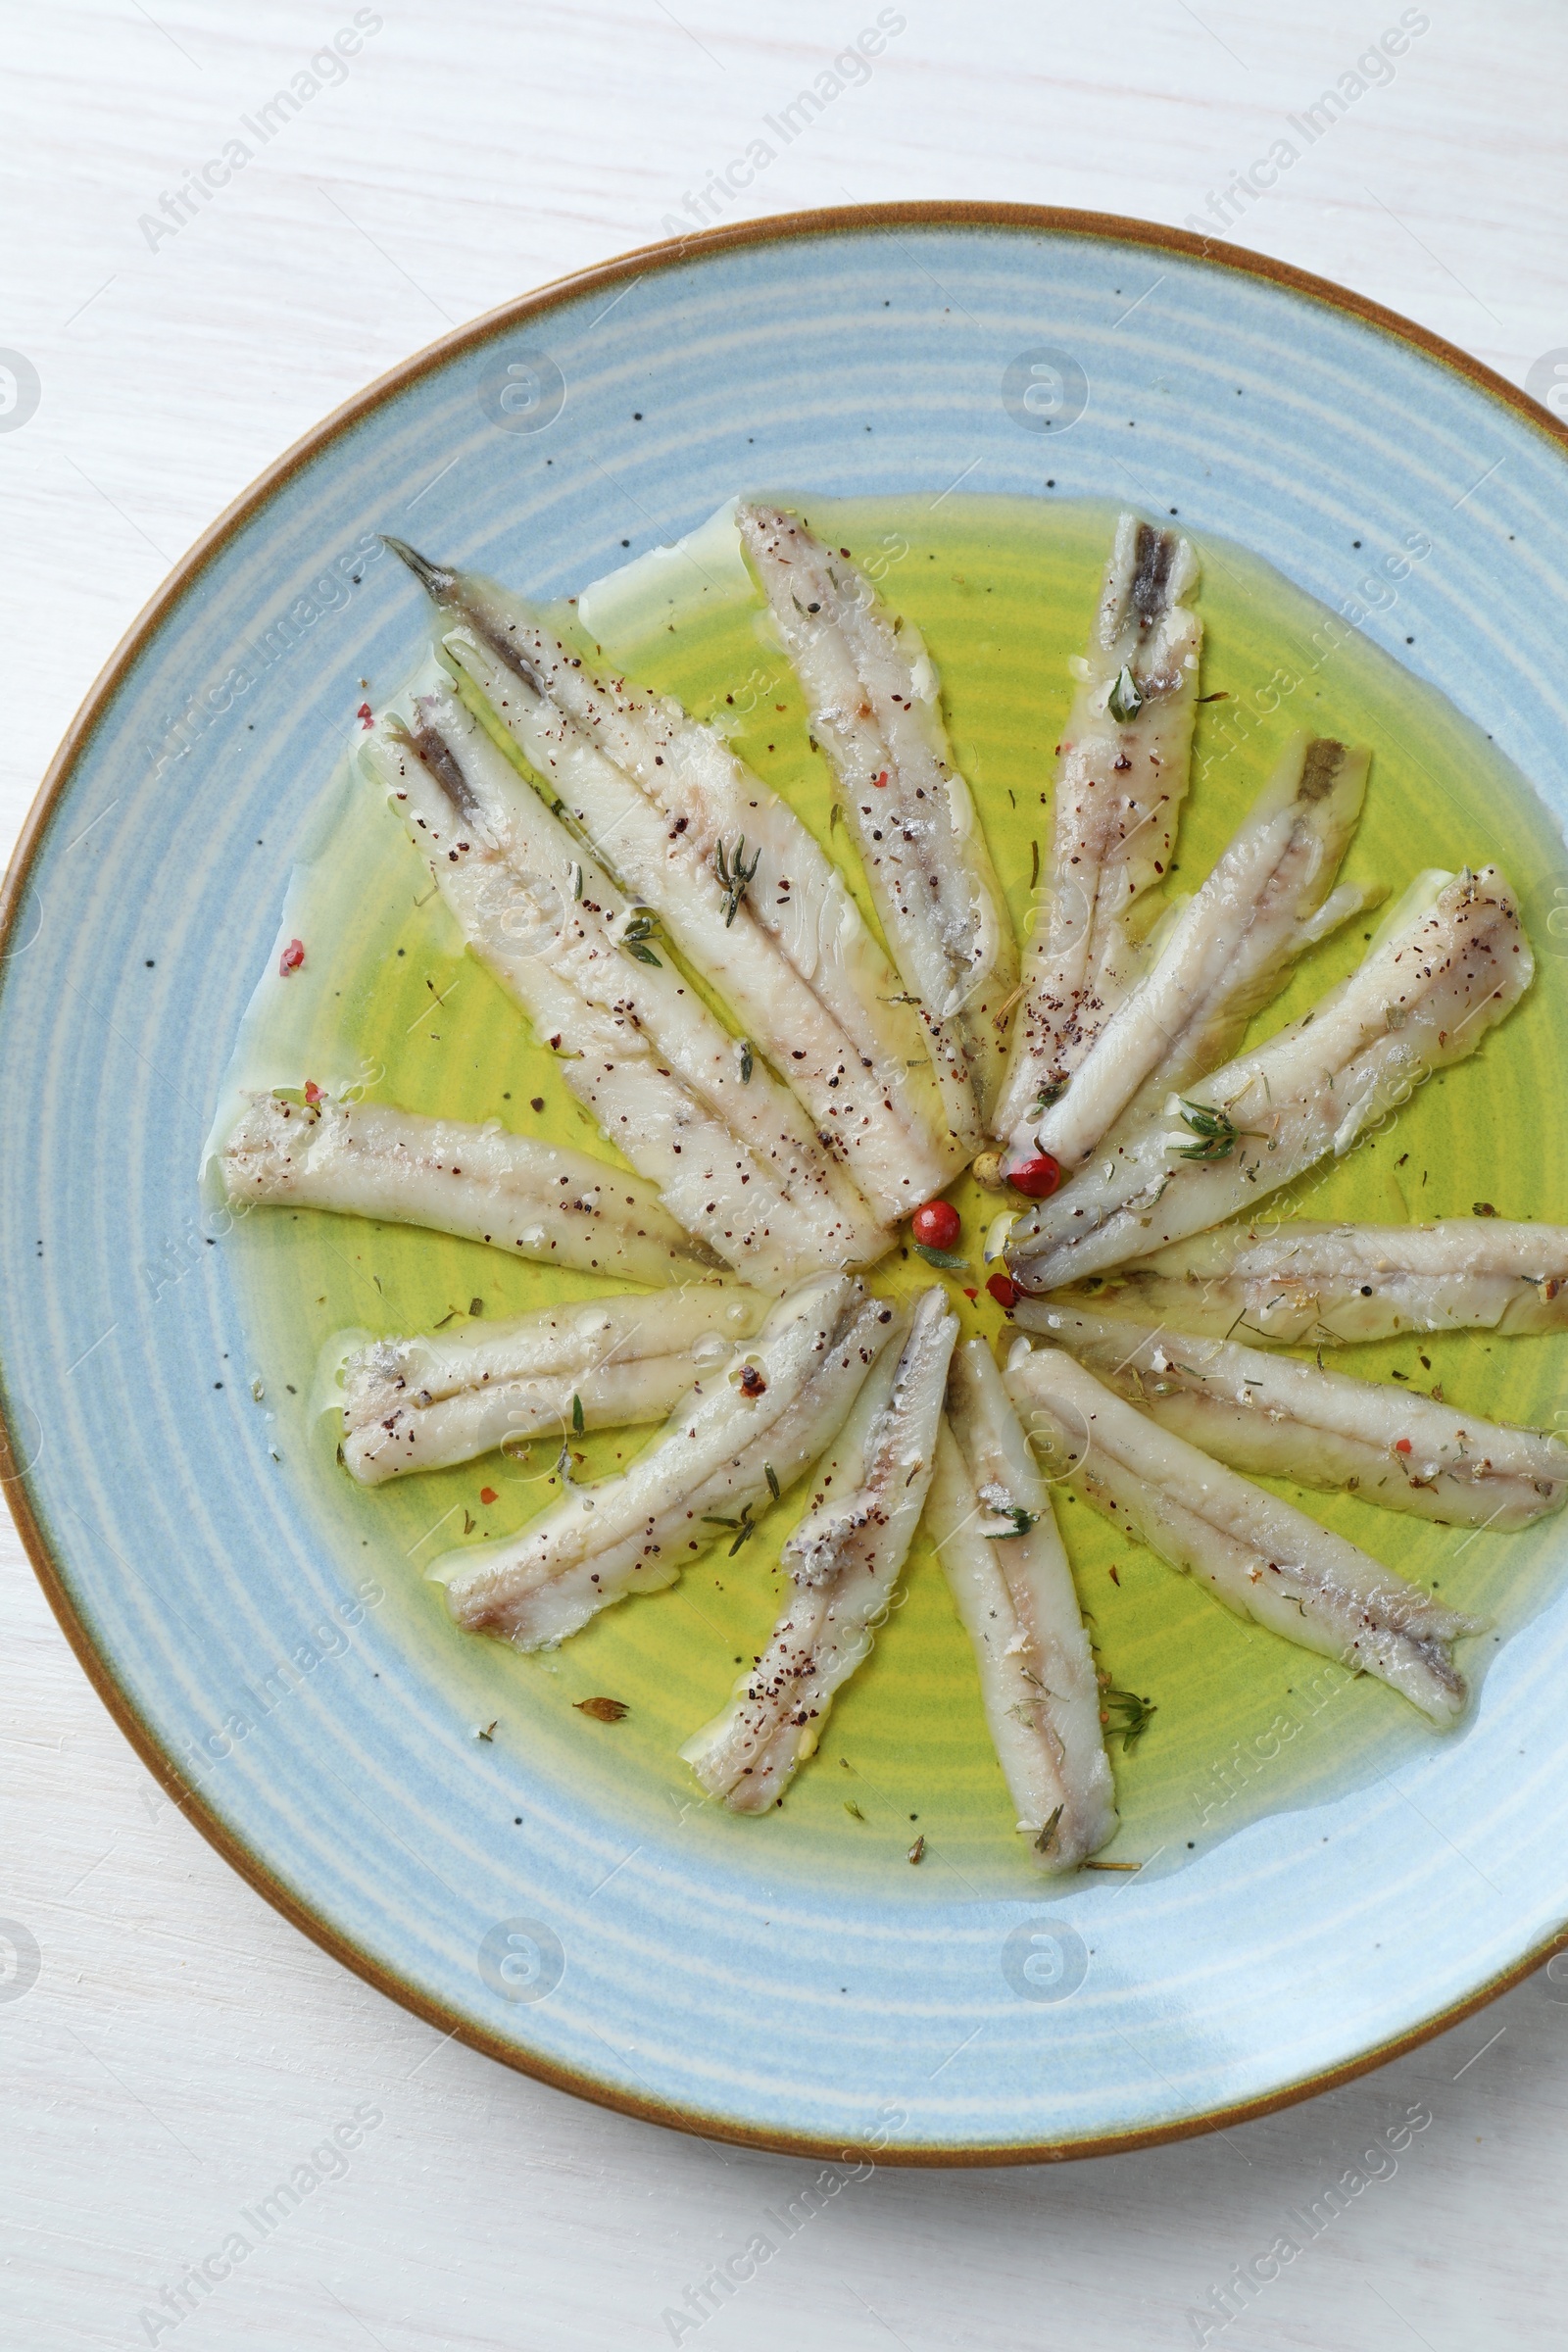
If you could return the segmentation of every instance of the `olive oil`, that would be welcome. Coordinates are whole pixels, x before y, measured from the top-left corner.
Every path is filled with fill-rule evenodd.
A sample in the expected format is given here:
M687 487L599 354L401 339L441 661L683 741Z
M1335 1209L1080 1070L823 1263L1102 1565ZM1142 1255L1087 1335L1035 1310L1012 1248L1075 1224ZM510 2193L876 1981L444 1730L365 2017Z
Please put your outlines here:
M718 1863L758 1879L872 1871L919 1901L1028 1893L1035 1881L986 1732L972 1661L933 1553L919 1540L872 1656L836 1701L816 1757L773 1815L743 1823L703 1804L676 1751L763 1646L777 1608L776 1553L805 1497L787 1494L736 1559L718 1546L667 1592L615 1606L555 1654L529 1659L455 1632L422 1570L447 1547L514 1530L555 1497L562 1443L579 1479L611 1471L647 1442L642 1430L544 1440L521 1452L363 1493L339 1469L318 1363L347 1327L375 1334L421 1330L481 1305L490 1319L608 1286L430 1234L261 1208L236 1224L231 1249L294 1509L356 1579L373 1562L384 1618L419 1658L454 1728L497 1723L485 1755L510 1759L520 1801L588 1790L635 1835L701 1839ZM1520 892L1539 964L1527 999L1472 1059L1431 1081L1381 1133L1278 1198L1282 1212L1396 1223L1475 1211L1568 1221L1558 1039L1568 1010L1568 966L1546 922L1568 871L1562 839L1523 777L1438 692L1257 559L1230 543L1198 541L1205 640L1194 771L1169 887L1198 888L1297 726L1372 747L1366 808L1343 875L1397 893L1420 868L1496 862ZM236 1057L235 1084L319 1084L610 1153L560 1082L553 1054L466 950L395 817L350 762L336 779L288 899L280 936L307 945L301 971L263 979ZM1090 1631L1109 1685L1153 1706L1130 1753L1111 1740L1123 1829L1103 1859L1167 1871L1263 1814L1311 1804L1420 1757L1439 1737L1395 1694L1239 1621L1066 1495L1057 1511ZM1021 934L1049 846L1054 752L1115 518L1109 506L959 498L805 504L812 526L869 569L889 603L917 622L941 674L955 754L973 790ZM809 740L801 697L721 516L685 544L602 582L560 615L597 655L718 725L859 881L828 767ZM1560 1573L1554 1523L1507 1536L1427 1526L1356 1500L1279 1489L1406 1576L1492 1622L1457 1657L1475 1681L1497 1643L1523 1628ZM1339 1368L1432 1389L1491 1419L1555 1424L1567 1340L1476 1335L1340 1350ZM981 1242L1003 1202L966 1179L952 1191L970 1273L938 1275L906 1245L871 1279L893 1295L944 1280L971 1332L1007 1347L1013 1331L985 1291ZM1308 956L1250 1035L1268 1035L1354 966L1377 916L1355 920ZM1386 615L1432 551L1415 536L1368 579ZM573 1710L603 1695L627 1707L612 1724Z

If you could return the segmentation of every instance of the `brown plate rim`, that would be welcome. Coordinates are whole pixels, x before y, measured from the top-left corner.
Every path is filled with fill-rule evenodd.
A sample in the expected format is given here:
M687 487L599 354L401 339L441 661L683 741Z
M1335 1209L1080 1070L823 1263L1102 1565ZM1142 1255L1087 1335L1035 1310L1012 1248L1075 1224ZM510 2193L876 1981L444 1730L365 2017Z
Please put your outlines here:
M739 247L903 228L968 227L1132 244L1265 282L1337 311L1417 351L1524 418L1568 457L1568 429L1521 389L1434 332L1376 302L1295 266L1236 245L1133 217L1025 204L939 199L829 208L760 217L627 252L511 300L395 365L311 428L232 501L186 552L123 636L88 691L50 765L19 836L0 896L0 966L4 965L43 835L98 722L140 651L238 530L305 466L366 415L449 360L578 298ZM110 1714L159 1784L230 1867L290 1922L364 1981L446 2034L540 2082L639 2120L779 2154L905 2167L965 2167L1043 2163L1130 2152L1200 2136L1275 2113L1359 2077L1418 2047L1498 1998L1566 1946L1561 1929L1473 1992L1397 2035L1261 2096L1137 2130L1040 2143L876 2145L759 2129L738 2120L627 2092L515 2047L415 1986L303 1903L183 1779L79 1615L36 1518L13 1446L11 1406L0 1365L0 1479L28 1557L72 1649Z

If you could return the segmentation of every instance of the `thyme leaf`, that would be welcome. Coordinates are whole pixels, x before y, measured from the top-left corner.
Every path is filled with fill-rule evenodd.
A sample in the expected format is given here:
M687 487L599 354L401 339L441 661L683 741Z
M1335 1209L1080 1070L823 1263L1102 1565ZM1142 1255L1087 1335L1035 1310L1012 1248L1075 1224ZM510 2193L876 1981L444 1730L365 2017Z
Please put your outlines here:
M657 918L652 910L642 906L632 906L628 911L621 935L621 943L632 956L642 962L662 969L662 960L647 943L656 935Z
M1111 715L1121 724L1129 723L1142 708L1146 699L1135 679L1129 665L1123 664L1110 690L1107 707Z
M928 1263L937 1268L949 1271L969 1271L966 1259L954 1252L940 1250L930 1245L916 1242L913 1246L917 1253Z
M1144 1735L1157 1707L1145 1697L1112 1688L1105 1688L1102 1692L1108 1736L1122 1737L1124 1753L1129 1753Z
M760 854L760 847L755 851L749 867L745 861L745 839L742 835L728 860L724 844L720 840L715 853L715 866L719 884L726 894L725 928L731 926L758 869Z
M1236 1128L1226 1109L1180 1099L1182 1120L1199 1140L1193 1145L1181 1147L1173 1143L1169 1148L1177 1152L1179 1156L1194 1161L1217 1161L1227 1158L1243 1136L1253 1137L1256 1131L1243 1131Z
M758 1530L751 1517L752 1504L743 1504L739 1519L704 1514L703 1523L735 1532L735 1540L729 1548L728 1556L732 1559Z
M1010 1522L1010 1527L1004 1529L1000 1527L990 1528L983 1531L988 1540L1008 1540L1012 1537L1026 1535L1037 1523L1037 1516L1022 1506L1014 1504L999 1504L992 1507L993 1517ZM1030 1675L1032 1681L1039 1679Z
M1035 1851L1043 1855L1049 1852L1055 1838L1057 1829L1064 1806L1059 1802L1043 1827L1038 1837L1034 1841Z

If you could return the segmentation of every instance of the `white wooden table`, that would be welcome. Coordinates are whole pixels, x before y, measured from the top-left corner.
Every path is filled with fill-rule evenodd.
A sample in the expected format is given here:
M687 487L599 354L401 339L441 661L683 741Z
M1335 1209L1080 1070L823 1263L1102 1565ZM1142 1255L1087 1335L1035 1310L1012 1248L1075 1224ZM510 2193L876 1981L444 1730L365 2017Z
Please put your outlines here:
M556 274L644 241L877 13L870 0L597 0L505 9L473 0L330 0L8 2L0 341L37 368L37 413L0 438L6 685L0 746L0 831L10 844L53 746L103 658L184 545L266 462L345 394L449 326ZM669 2343L666 2310L811 2177L810 2165L712 2146L595 2111L447 2043L330 1962L243 1886L158 1792L82 1680L6 1525L0 1544L1 1913L25 1923L42 1951L37 1984L1 2007L0 2340L24 2352L176 2343L180 2352L598 2348ZM1201 222L1214 197L1284 137L1300 151L1229 233L1360 289L1441 331L1516 379L1568 339L1568 155L1561 138L1568 21L1552 0L1432 0L1431 10L1245 0L1120 0L1099 7L906 0L872 78L820 116L731 212L942 194L1033 200ZM1568 1988L1538 1979L1424 2051L1332 2095L1216 2138L1110 2161L1042 2170L875 2175L841 2195L701 2331L703 2350L970 2346L1119 2352L1203 2341L1195 2307L1229 2350L1558 2345L1565 2333L1554 2269L1568 2167ZM1419 2102L1431 2115L1404 2154L1221 2330L1210 2293L1270 2246L1386 2122ZM382 2114L347 2166L223 2276L237 2217L364 2103ZM302 72L323 84L207 203L174 192ZM1309 143L1289 129L1400 18L1413 34L1391 78L1369 68L1342 120ZM341 74L310 60L356 22L364 40ZM6 1149L26 1150L25 1105L6 1104Z

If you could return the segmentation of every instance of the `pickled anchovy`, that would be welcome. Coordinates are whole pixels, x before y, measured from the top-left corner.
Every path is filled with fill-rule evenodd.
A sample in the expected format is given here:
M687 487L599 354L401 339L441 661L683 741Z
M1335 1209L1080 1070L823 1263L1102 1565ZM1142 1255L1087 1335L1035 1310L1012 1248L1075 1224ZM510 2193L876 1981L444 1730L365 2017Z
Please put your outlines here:
M1234 1469L1359 1494L1363 1500L1438 1522L1510 1530L1561 1508L1568 1492L1568 1446L1541 1431L1494 1424L1400 1384L1371 1382L1222 1340L1196 1339L1117 1313L1099 1313L1058 1300L1019 1300L1015 1314L1025 1329L1046 1335L1160 1424Z
M1164 1321L1180 1331L1225 1337L1238 1330L1252 1342L1328 1346L1460 1329L1492 1330L1509 1335L1568 1328L1568 1227L1486 1217L1396 1226L1268 1219L1207 1231L1115 1273L1110 1299L1150 1321Z
M1006 1006L1016 980L1017 958L1009 918L967 785L955 766L941 714L937 674L912 623L884 610L870 581L844 553L821 546L801 519L768 505L741 505L737 524L806 695L813 736L833 766L880 921L906 990L916 998L949 1124L970 1158L981 1148L1001 1079Z
M1138 973L1139 956L1128 927L1133 906L1170 868L1180 808L1188 787L1202 624L1184 602L1198 586L1198 563L1187 540L1124 514L1119 519L1086 656L1073 661L1077 691L1058 751L1051 847L1038 883L1034 929L1024 953L1021 1000L1014 1014L1006 1077L991 1125L1014 1164L1035 1154L1035 1125L1080 1063Z
M1151 942L1152 961L1100 1031L1059 1098L1021 1139L1071 1171L1124 1119L1130 1130L1157 1113L1170 1092L1181 1092L1234 1054L1252 1016L1281 989L1296 957L1367 904L1367 893L1353 885L1330 891L1364 799L1369 753L1298 734L1287 750L1271 780L1206 880L1158 943Z
M784 1546L780 1563L792 1580L781 1613L760 1659L738 1685L731 1704L681 1748L702 1787L737 1811L758 1814L780 1800L797 1768L815 1750L834 1695L868 1653L923 1511L932 1476L945 1383L958 1325L940 1289L931 1289L918 1299L898 1350L890 1347L866 1382L831 1454L814 1472L811 1506Z
M823 1264L869 1263L889 1247L888 1235L787 1090L721 1027L678 970L649 943L650 926L545 807L462 704L446 694L419 698L413 734L387 734L368 756L470 945L564 1058L562 1077L631 1164L658 1184L667 1208L732 1267L764 1285L780 1285Z
M1425 877L1395 909L1357 970L1301 1018L1196 1085L1184 1103L1173 1097L1166 1116L1115 1145L1011 1229L1006 1253L1009 1272L1022 1289L1041 1293L1151 1253L1212 1225L1293 1179L1327 1153L1343 1154L1371 1123L1404 1100L1425 1076L1471 1054L1526 988L1534 967L1512 894L1494 867L1474 874Z
M1406 1697L1442 1729L1457 1724L1468 1700L1467 1687L1450 1654L1454 1641L1483 1630L1478 1621L1446 1606L1354 1545L1234 1472L1118 1397L1059 1348L1035 1350L1021 1338L1008 1357L1007 1384L1044 1464L1125 1532L1139 1538L1171 1566L1204 1584L1231 1611L1356 1672L1373 1675Z
M516 1536L458 1549L436 1562L431 1578L444 1585L451 1614L466 1630L496 1634L526 1649L554 1644L576 1631L600 1609L631 1593L657 1591L672 1583L689 1562L719 1540L738 1550L753 1530L753 1515L809 1465L834 1439L891 1334L895 1309L842 1274L807 1283L776 1306L744 1359L719 1381L696 1383L662 1431L624 1471L585 1488L572 1487Z
M230 1200L280 1202L417 1226L489 1245L509 1253L653 1285L687 1283L699 1267L719 1262L665 1210L651 1184L585 1153L508 1133L496 1121L483 1126L424 1116L384 1104L253 1095L224 1147L220 1172Z
M1102 1732L1100 1695L1094 1661L1050 1495L989 1348L977 1338L962 1345L954 1357L928 1520L956 1609L973 1645L987 1720L1023 1836L1044 1872L1069 1871L1109 1840L1118 1827L1112 1778Z
M868 1198L889 1217L904 1217L952 1178L957 1159L923 1053L921 1029L839 871L785 802L737 759L722 738L669 701L615 675L598 675L537 613L477 577L433 566L398 541L388 541L459 625L444 636L441 650L516 744L552 802L624 892L658 915L668 938L721 997L757 1050L784 1076Z
M669 1298L631 1298L552 1307L501 1323L472 1323L455 1332L377 1340L347 1356L343 1369L343 1460L355 1478L371 1485L408 1472L449 1466L544 1434L567 1443L575 1432L663 1420L692 1387L694 1372L721 1377L736 1346L756 1333L771 1304L764 1295L732 1284L694 1285Z

